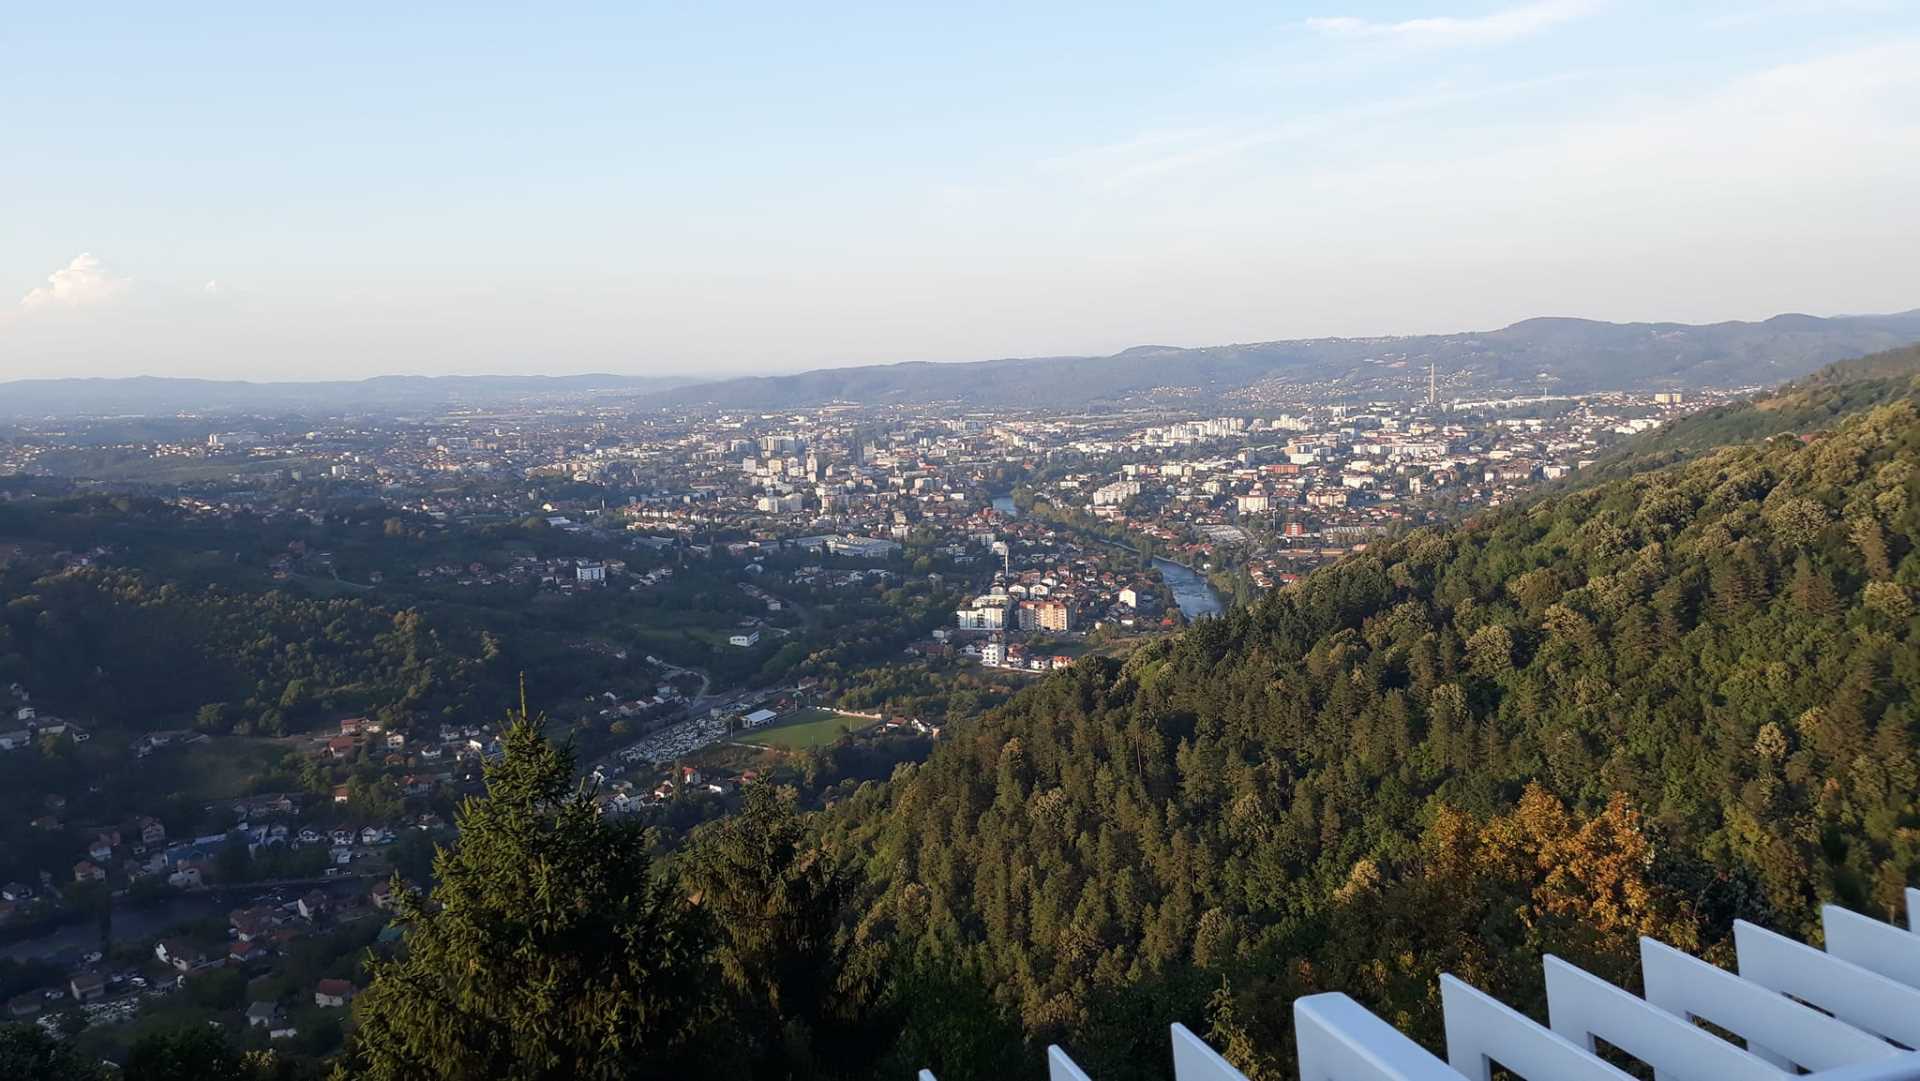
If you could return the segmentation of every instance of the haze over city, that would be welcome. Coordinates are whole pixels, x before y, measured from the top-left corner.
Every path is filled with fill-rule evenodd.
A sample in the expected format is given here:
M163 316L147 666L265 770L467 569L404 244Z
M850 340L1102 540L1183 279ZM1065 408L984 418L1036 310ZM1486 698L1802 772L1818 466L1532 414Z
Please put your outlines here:
M1131 346L1488 329L1539 314L1689 322L1912 309L1911 253L1920 222L1920 15L1894 3L1665 4L1624 0L1525 0L1424 10L1413 5L1003 5L963 12L874 4L729 9L653 4L566 11L196 8L40 5L10 12L0 47L0 91L11 105L0 152L0 378L142 374L266 380L479 372L730 375L902 360L1107 353Z

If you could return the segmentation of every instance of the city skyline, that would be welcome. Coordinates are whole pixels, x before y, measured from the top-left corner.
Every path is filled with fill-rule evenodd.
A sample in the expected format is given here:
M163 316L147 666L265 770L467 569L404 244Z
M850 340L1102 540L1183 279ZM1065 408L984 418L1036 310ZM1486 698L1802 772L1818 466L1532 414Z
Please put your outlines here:
M1145 8L1014 11L963 18L851 7L797 21L765 8L725 17L648 9L535 20L489 12L330 19L239 11L167 19L129 7L116 19L40 10L18 17L0 52L0 86L19 107L0 195L18 213L0 247L0 378L148 375L285 380L416 374L586 372L719 376L903 361L1109 353L1131 346L1492 329L1533 315L1695 322L1915 308L1910 280L1895 272L1920 227L1908 193L1920 185L1920 19L1889 4L1656 5L1548 0L1425 10L1232 5L1195 20Z

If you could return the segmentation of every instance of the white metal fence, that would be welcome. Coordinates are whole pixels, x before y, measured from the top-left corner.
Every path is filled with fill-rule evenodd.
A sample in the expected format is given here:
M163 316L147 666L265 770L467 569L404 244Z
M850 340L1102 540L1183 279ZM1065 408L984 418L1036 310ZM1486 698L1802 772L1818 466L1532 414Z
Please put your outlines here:
M1651 939L1640 940L1645 996L1637 996L1553 956L1544 958L1549 1020L1545 1027L1449 974L1441 977L1447 1058L1444 1062L1342 993L1319 994L1295 1000L1294 1011L1301 1081L1490 1081L1495 1065L1526 1081L1631 1081L1631 1076L1595 1054L1600 1042L1652 1068L1657 1081L1762 1081L1800 1076L1815 1081L1920 1081L1920 889L1906 891L1909 926L1905 929L1829 905L1822 910L1824 952L1742 921L1734 926L1738 972L1728 972ZM1245 1081L1243 1076L1184 1026L1172 1025L1172 1057L1175 1081ZM1092 1081L1059 1047L1048 1048L1049 1081ZM937 1081L931 1072L921 1071L919 1081Z

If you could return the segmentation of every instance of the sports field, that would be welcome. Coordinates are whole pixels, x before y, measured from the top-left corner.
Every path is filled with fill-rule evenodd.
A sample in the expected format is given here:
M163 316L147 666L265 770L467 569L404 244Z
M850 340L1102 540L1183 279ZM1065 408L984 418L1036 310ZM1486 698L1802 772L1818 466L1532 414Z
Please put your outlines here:
M850 731L858 731L877 723L870 719L852 716L824 708L812 707L791 712L778 718L764 727L748 730L739 734L737 742L789 750L798 750L829 745Z

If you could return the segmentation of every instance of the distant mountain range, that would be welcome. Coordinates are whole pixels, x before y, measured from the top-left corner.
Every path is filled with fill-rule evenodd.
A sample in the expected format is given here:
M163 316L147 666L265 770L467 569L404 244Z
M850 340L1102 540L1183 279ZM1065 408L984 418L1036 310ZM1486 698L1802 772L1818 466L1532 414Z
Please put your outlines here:
M1111 356L1009 359L964 363L909 363L817 370L794 375L735 379L683 387L656 396L661 403L779 409L837 401L882 404L952 403L975 407L1045 406L1068 407L1173 398L1212 398L1268 381L1344 384L1357 396L1425 388L1427 364L1436 364L1447 396L1510 389L1537 391L1543 383L1556 392L1776 384L1838 360L1920 341L1920 310L1893 315L1825 318L1786 314L1760 322L1620 324L1569 318L1536 318L1493 331L1399 337L1310 339L1192 348L1141 345Z
M1535 318L1493 331L1397 337L1308 339L1204 347L1138 346L1111 356L1022 358L953 363L908 362L723 380L618 375L385 377L349 382L272 383L159 378L26 380L0 384L0 416L167 414L182 412L414 412L591 394L628 398L654 405L783 410L832 402L915 405L950 403L963 408L1078 407L1158 401L1227 402L1254 396L1265 383L1283 400L1289 384L1315 384L1323 391L1363 398L1424 391L1428 364L1437 366L1444 397L1548 388L1560 393L1779 384L1836 361L1920 342L1920 309L1899 314L1833 317L1782 315L1760 322L1621 324L1569 318Z
M589 374L562 376L387 376L355 381L284 382L221 381L157 377L25 380L0 383L0 417L85 415L170 414L181 412L342 413L401 413L506 404L532 398L600 392L653 393L697 382L690 378Z

